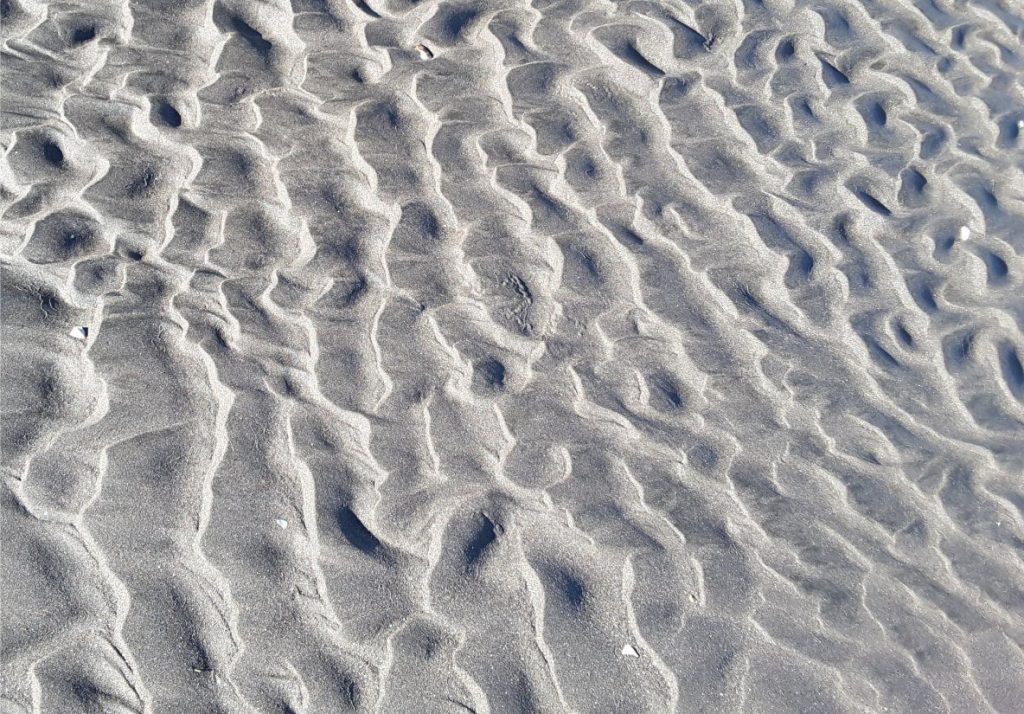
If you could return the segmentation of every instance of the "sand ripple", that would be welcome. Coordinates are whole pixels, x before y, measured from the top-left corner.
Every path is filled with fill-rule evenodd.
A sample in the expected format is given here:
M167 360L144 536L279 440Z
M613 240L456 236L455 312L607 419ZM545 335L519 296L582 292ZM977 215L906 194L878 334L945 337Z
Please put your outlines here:
M671 0L423 0L3 1L0 264L3 270L3 712L380 712L1019 711L1024 695L1024 153L1024 12L1011 0Z

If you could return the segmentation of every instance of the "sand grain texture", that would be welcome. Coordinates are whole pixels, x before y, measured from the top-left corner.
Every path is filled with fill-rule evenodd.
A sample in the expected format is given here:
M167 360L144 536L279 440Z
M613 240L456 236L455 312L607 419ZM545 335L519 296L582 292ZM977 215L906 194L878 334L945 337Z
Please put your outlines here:
M129 0L1 1L0 262L2 269L2 705L7 712L1015 712L1024 700L1024 13L1014 0Z

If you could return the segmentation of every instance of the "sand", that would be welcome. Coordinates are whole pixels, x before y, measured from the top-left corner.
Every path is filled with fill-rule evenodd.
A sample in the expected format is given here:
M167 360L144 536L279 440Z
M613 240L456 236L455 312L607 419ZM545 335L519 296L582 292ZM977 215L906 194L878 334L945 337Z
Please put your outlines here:
M2 0L0 243L2 270L2 713L28 712L553 712L1021 712L1024 691L1024 6L1013 0Z

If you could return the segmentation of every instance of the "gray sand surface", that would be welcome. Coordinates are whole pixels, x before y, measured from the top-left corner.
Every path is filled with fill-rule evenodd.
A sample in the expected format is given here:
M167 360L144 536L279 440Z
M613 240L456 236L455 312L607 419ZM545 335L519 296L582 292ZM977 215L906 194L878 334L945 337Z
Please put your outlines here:
M0 222L2 282L2 712L299 713L1024 712L1024 2L994 0L1 0Z

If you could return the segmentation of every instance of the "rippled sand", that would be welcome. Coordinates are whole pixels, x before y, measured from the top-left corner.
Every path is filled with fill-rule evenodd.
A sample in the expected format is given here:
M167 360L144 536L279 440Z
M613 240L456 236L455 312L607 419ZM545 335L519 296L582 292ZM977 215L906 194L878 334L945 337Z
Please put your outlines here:
M3 292L3 712L196 712L1020 712L1024 693L1024 7L1015 0L124 0L3 0L0 262Z

